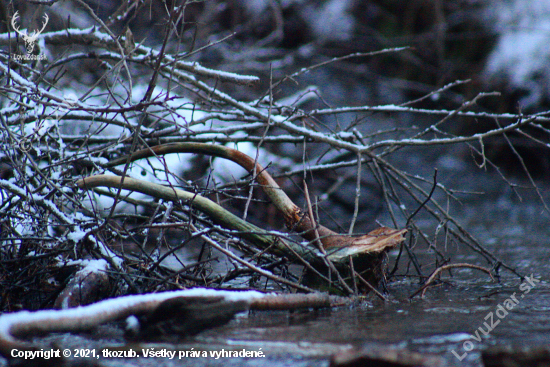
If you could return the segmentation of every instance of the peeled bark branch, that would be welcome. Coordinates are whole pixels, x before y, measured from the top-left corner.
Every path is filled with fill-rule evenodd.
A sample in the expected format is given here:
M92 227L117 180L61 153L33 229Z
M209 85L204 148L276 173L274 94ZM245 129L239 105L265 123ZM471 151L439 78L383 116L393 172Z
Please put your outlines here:
M407 230L396 230L388 228L380 228L366 235L358 237L338 234L323 226L312 222L311 218L296 205L292 201L263 167L252 158L236 150L224 146L200 143L170 143L140 150L131 155L130 161L174 153L192 153L205 154L230 160L238 164L248 171L257 173L256 179L278 210L283 214L287 228L297 232L308 241L313 242L317 240L317 233L325 250L331 254L339 252L338 258L364 252L381 252L387 248L395 246L401 242ZM127 157L123 157L108 163L108 168L123 164L128 161Z
M352 280L356 272L349 269L349 259L353 259L358 274L364 277L366 283L376 285L383 274L384 252L398 245L404 240L406 229L398 230L382 227L362 236L343 235L317 224L312 216L305 213L291 200L264 168L252 158L236 150L224 146L199 143L173 143L156 146L138 151L127 157L123 157L110 162L105 167L112 167L125 164L140 159L160 156L173 153L200 153L223 158L233 161L252 173L257 173L254 177L279 211L283 214L287 228L297 232L309 242L309 246L288 242L237 217L210 200L199 195L171 187L126 177L106 175L96 175L79 180L76 184L81 188L91 188L103 186L140 192L154 197L172 201L186 200L209 215L213 220L226 228L239 231L242 237L261 250L302 262L306 262L306 273L303 281L311 288L324 289L328 285L330 290L336 290L330 280L331 274L335 274L346 294L353 293L346 282ZM320 242L321 246L317 249L314 244ZM361 289L368 291L369 287Z
M76 182L78 187L89 189L96 187L103 187L120 188L138 192L158 198L175 202L186 201L208 215L217 223L229 229L239 231L241 236L248 240L262 250L266 250L280 256L286 256L292 258L299 256L309 262L314 262L321 257L320 253L314 249L289 242L284 244L283 239L239 218L214 202L202 196L179 189L128 177L123 178L119 176L107 175L97 175L82 179ZM296 255L287 249L290 247Z

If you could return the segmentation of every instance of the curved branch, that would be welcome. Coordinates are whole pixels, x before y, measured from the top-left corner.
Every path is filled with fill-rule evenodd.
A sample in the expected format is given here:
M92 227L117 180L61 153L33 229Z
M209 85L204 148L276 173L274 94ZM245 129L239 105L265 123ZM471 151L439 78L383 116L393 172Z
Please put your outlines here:
M119 176L107 175L97 175L82 179L76 182L77 187L89 189L96 187L100 187L121 188L126 190L135 191L148 195L170 201L177 201L184 200L189 202L194 206L211 217L217 223L227 228L240 231L242 237L250 241L263 250L266 250L274 254L286 256L292 258L301 257L308 262L312 262L322 256L313 249L293 243L287 243L279 237L274 235L243 220L212 201L202 196L179 189L128 177L123 178ZM294 252L288 250L289 246Z
M409 297L411 299L416 295L422 291L421 297L423 298L429 285L434 281L436 276L440 273L446 270L454 268L467 268L476 269L484 272L488 274L494 282L493 276L490 269L479 266L471 264L465 263L458 263L454 264L450 264L442 266L437 268L427 280L424 285Z
M317 224L292 201L263 167L252 158L236 150L224 146L201 143L170 143L143 149L132 154L129 161L131 161L173 153L194 153L205 154L231 160L250 172L257 172L256 180L262 187L267 196L271 199L273 203L284 216L286 225L289 230L293 230L301 234L306 240L313 242L320 238L321 242L326 250L333 249L332 253L339 258L359 253L370 252L381 252L387 248L395 246L402 241L406 230L396 230L383 227L359 237L339 234L323 226ZM106 167L113 167L128 162L128 157L123 157L110 162Z

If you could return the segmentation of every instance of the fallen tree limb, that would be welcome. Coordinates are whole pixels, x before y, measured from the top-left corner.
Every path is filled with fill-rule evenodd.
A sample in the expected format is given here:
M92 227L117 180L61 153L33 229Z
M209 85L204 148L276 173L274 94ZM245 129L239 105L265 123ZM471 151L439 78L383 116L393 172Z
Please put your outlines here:
M127 190L139 192L153 197L176 202L185 201L189 204L191 204L209 216L217 223L229 229L240 231L239 235L252 243L261 249L266 250L280 256L288 256L295 259L294 253L309 262L313 262L322 256L316 249L289 242L282 243L283 239L268 232L250 223L243 220L212 201L202 196L184 190L136 179L111 175L96 175L77 181L77 187L90 189L96 187L107 187L116 188L121 187ZM295 253L289 252L287 246L291 248Z
M121 187L126 190L135 191L158 198L171 201L187 201L210 216L213 220L227 228L239 231L241 236L250 241L262 249L278 255L282 255L293 258L297 255L309 262L320 261L323 255L312 246L304 246L286 241L271 233L243 220L212 201L202 196L179 189L128 177L123 178L119 176L109 175L95 175L77 181L77 186L81 188L107 187L116 188ZM362 253L362 250L371 250L367 252L380 252L388 248L393 247L401 242L407 230L398 230L382 227L355 239L354 243L344 247L329 248L327 255L330 260L336 262L346 262L348 256Z
M202 325L193 325L193 319L184 319L186 307L195 303L199 305L210 304L223 300L228 305L236 305L233 309L237 312L249 309L264 310L285 310L301 308L319 308L331 306L331 299L328 295L316 293L306 295L302 294L290 294L286 295L266 294L255 291L222 291L210 289L197 288L188 290L166 292L142 295L134 295L110 299L86 306L61 310L44 310L32 312L24 311L0 315L0 354L7 358L12 358L12 350L27 351L40 350L30 343L24 341L18 338L28 335L35 335L39 333L87 331L99 325L121 319L133 315L149 315L148 322L159 322L169 318L184 323L189 328L196 328ZM199 316L198 323L205 322ZM168 315L168 308L172 314ZM334 299L337 304L339 299Z
M310 242L320 240L325 250L333 248L348 248L344 251L341 251L339 256L346 257L355 253L368 252L381 252L400 243L407 230L395 230L387 228L380 228L364 236L352 236L339 234L323 226L313 222L311 218L291 200L264 168L252 158L234 149L219 145L200 143L169 143L140 150L132 154L129 158L130 162L142 159L174 153L192 153L205 154L230 160L240 165L249 172L256 173L255 178L266 194L277 208L283 214L287 228L296 232ZM109 162L105 167L114 167L128 162L128 157L123 157ZM80 179L76 184L82 186Z
M233 161L252 173L266 194L284 217L287 228L297 232L311 244L320 243L320 248L288 242L239 218L212 201L199 195L187 191L127 177L104 175L91 176L77 181L77 186L81 188L92 188L101 186L136 191L158 198L173 201L185 200L209 215L214 221L227 228L239 231L242 236L260 249L278 255L308 263L305 280L315 288L322 289L331 273L337 276L347 294L352 293L351 288L344 282L340 272L345 271L353 282L354 272L349 272L349 260L351 256L358 269L357 273L363 274L369 284L377 284L383 272L382 267L385 251L401 243L407 230L398 230L382 227L361 236L342 235L316 223L312 215L306 213L296 205L292 201L263 167L252 158L234 149L218 145L199 143L170 143L140 150L128 156L113 160L104 166L108 168L129 163L137 160L174 153L200 153L223 158Z

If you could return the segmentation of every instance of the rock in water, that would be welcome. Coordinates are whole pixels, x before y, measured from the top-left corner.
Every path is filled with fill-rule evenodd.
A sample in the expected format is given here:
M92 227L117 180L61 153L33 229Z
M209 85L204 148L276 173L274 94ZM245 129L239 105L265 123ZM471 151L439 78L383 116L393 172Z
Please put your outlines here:
M127 337L133 340L153 341L154 340L176 340L195 335L205 330L221 326L232 320L235 314L248 310L250 304L246 301L227 301L222 297L180 297L167 300L159 305L154 311L140 318L139 331L127 334Z

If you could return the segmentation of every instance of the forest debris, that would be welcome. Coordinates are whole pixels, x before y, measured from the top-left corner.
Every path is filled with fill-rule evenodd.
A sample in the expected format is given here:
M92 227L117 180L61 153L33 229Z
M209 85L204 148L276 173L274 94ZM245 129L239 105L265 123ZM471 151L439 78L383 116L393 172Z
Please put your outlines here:
M92 176L77 181L77 186L84 188L103 186L133 190L159 198L171 200L189 199L203 211L229 229L235 229L245 233L254 233L247 239L259 242L261 249L291 258L298 258L309 263L314 269L307 266L306 281L318 288L330 278L330 274L326 277L319 272L328 268L330 273L334 274L347 294L354 293L341 276L342 271L347 272L352 283L355 272L349 273L349 260L353 259L358 274L362 274L368 283L376 285L383 274L383 257L379 255L403 242L407 229L398 230L385 227L378 228L365 235L356 237L337 233L315 222L313 216L305 212L294 203L265 169L256 160L237 150L221 145L186 142L163 144L136 151L129 156L116 159L105 165L107 168L125 164L141 159L161 156L174 153L193 153L204 154L231 160L250 172L283 216L288 229L298 233L309 242L310 246L302 246L283 242L280 238L265 241L257 228L252 232L252 225L234 216L218 205L201 196L180 190L129 178L102 175ZM366 290L373 288L366 286Z
M328 248L331 259L338 261L339 259L363 253L380 253L386 250L397 246L405 240L404 236L408 231L405 229L398 230L386 227L380 227L363 236L355 237L340 235L341 242L334 244L331 243Z
M287 256L291 258L298 256L309 262L314 262L316 258L320 257L319 252L315 249L289 242L284 242L281 238L270 233L250 223L243 220L207 198L184 190L132 178L109 175L95 175L77 181L76 185L81 188L90 189L96 187L107 187L116 188L121 187L128 190L140 192L154 197L177 202L182 201L187 201L211 217L217 223L229 229L233 229L242 232L241 236L262 250L266 250L277 255ZM288 248L292 248L291 252Z
M140 319L140 331L131 338L135 340L154 340L158 339L169 340L197 334L204 330L224 325L231 320L236 313L251 310L263 311L276 310L293 310L303 308L322 308L331 307L331 299L327 293L312 293L308 294L266 294L265 296L247 301L228 301L221 297L178 297L169 299L160 304L156 309Z
M200 288L187 290L163 292L154 294L125 296L106 300L88 306L59 310L44 310L33 312L24 311L0 315L0 354L11 359L11 349L34 350L34 346L17 338L27 335L36 335L36 333L85 331L105 323L136 315L140 318L139 327L133 328L127 336L133 340L152 340L195 335L204 330L224 325L232 319L235 314L249 309L262 310L285 310L314 307L318 308L331 306L331 301L335 304L344 304L341 299L318 293L308 294L265 294L254 291L222 291Z

